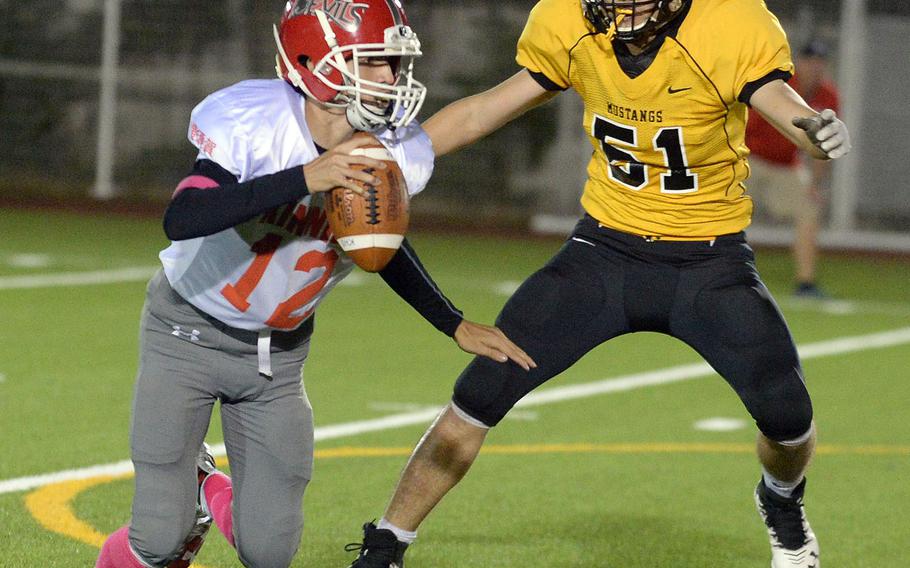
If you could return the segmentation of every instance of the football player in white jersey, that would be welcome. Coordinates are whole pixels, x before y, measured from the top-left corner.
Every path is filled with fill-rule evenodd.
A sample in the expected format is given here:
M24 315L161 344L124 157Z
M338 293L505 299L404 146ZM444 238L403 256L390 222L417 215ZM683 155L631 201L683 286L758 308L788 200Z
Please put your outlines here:
M413 196L424 188L432 172L434 156L428 136L414 120L425 95L425 87L412 77L412 64L421 47L398 2L383 0L338 1L330 4L301 0L289 2L276 32L278 79L245 81L210 95L193 110L188 138L199 150L193 171L178 186L164 217L164 230L173 243L159 255L164 268L150 282L141 325L141 349L131 428L131 455L137 474L131 522L107 538L96 564L97 568L187 567L192 563L213 520L247 566L270 568L288 567L299 544L303 524L302 497L311 475L313 455L313 417L301 379L317 305L333 286L353 270L353 264L333 241L323 206L323 192L339 186L359 191L356 181L378 183L362 166L384 167L380 161L349 153L365 142L350 139L355 130L371 130L395 156ZM406 240L380 276L435 327L450 336L467 352L531 368L535 363L496 328L470 322L442 295ZM233 478L218 472L204 442L215 400L221 402L224 437Z

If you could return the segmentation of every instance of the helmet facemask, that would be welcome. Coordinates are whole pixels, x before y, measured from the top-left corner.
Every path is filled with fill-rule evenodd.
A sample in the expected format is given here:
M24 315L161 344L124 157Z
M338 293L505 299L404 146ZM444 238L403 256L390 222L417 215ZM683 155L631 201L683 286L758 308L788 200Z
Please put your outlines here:
M416 117L426 96L426 86L413 78L413 60L422 54L417 36L408 25L396 25L384 29L383 43L359 43L348 45L339 45L327 17L322 11L315 10L329 51L317 61L312 62L309 74L321 83L321 87L335 96L329 98L317 96L288 58L275 27L275 36L278 47L278 74L309 96L328 106L346 108L347 119L355 129L369 131L387 127L392 129L405 126ZM391 64L394 81L390 84L369 80L361 76L362 62L368 59L385 59ZM283 74L282 61L287 72Z
M616 39L626 42L632 42L652 36L671 21L690 0L582 0L584 15L599 33L613 33Z

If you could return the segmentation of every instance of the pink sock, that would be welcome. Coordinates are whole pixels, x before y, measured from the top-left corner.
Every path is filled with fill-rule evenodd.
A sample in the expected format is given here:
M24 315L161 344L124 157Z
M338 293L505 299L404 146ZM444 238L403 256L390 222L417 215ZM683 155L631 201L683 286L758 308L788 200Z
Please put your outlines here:
M130 548L128 538L128 526L124 526L112 533L105 542L102 548L95 566L95 568L145 568L144 564L139 561Z
M231 545L235 547L233 531L232 506L233 491L230 477L220 472L215 472L206 478L202 488L206 503L216 525Z

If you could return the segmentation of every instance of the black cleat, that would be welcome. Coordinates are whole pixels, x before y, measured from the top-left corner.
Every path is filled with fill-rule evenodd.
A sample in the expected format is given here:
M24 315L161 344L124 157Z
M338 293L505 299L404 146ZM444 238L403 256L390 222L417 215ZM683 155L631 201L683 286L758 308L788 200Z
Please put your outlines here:
M758 510L768 530L772 553L771 568L820 568L819 549L817 540L808 522L803 505L803 496L806 482L805 478L795 489L791 498L784 498L767 488L762 479L755 490L755 499Z
M364 536L362 543L353 543L346 546L345 550L350 552L355 551L359 552L358 556L348 568L404 568L403 556L409 544L399 541L393 532L387 529L378 529L374 523L370 522L363 525Z

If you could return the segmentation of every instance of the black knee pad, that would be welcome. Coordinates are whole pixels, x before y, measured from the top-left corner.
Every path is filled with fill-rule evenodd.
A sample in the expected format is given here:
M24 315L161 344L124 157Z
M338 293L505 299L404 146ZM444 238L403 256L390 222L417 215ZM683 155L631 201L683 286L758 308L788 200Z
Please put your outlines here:
M522 397L567 368L585 353L610 335L601 329L605 316L593 317L592 310L601 312L605 294L600 272L589 268L595 260L590 245L570 242L545 266L528 278L506 303L495 324L513 341L535 359L539 367L526 371L513 362L499 363L483 357L476 357L463 372L456 382L453 399L456 405L471 417L490 427L495 426Z
M473 418L490 427L496 426L525 393L515 387L521 383L522 379L527 380L528 373L513 363L502 364L483 357L476 357L461 374L456 382L454 389L453 402L463 411Z
M784 442L797 439L806 434L811 427L813 415L812 403L799 368L792 368L789 372L766 378L759 383L760 387L740 394L761 432L770 439L779 442Z

